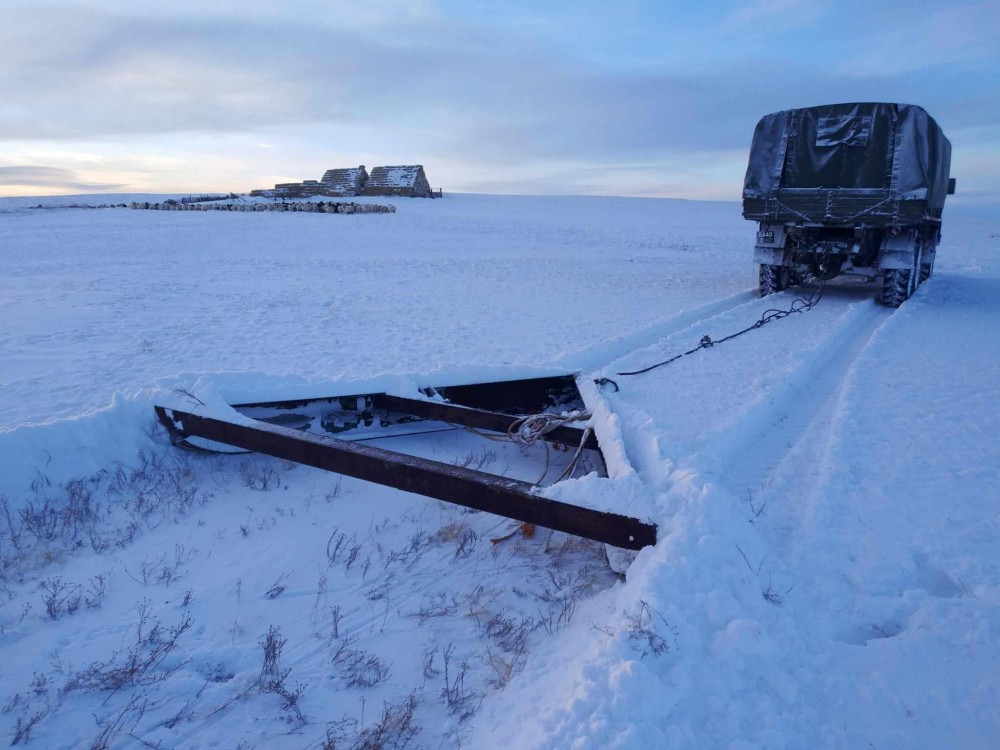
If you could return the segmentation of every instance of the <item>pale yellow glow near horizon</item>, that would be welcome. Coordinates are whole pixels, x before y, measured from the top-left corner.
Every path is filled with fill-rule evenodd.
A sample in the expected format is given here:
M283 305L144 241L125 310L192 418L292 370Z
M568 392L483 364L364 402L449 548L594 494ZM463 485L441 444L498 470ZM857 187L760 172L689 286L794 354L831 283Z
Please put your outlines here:
M297 143L284 143L279 139L258 140L212 136L199 139L182 139L173 147L190 153L181 157L168 152L166 144L157 144L153 152L128 151L120 144L83 150L77 146L16 149L0 163L0 196L11 197L88 194L246 192L284 182L318 179L327 168L365 165L370 168L382 164L423 163L433 186L447 191L507 194L568 194L682 198L706 200L735 200L741 183L743 152L697 155L657 165L594 165L582 162L542 161L527 165L475 165L452 159L389 158L370 153L314 154ZM66 184L60 185L52 179L42 184L4 180L4 166L66 170ZM686 166L687 161L698 166L693 169Z

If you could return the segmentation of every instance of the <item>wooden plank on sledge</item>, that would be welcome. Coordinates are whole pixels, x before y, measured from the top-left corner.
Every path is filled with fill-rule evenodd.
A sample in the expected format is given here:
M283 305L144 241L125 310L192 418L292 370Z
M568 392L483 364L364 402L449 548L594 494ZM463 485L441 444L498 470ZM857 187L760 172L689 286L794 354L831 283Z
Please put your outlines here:
M637 550L656 543L656 526L627 516L580 507L535 495L529 483L391 451L367 444L344 441L328 435L319 435L252 420L236 423L156 406L156 414L173 436L195 436L376 483L590 539L624 549Z
M452 403L473 408L509 414L534 414L581 400L574 375L557 375L515 380L430 387L422 389L428 395L438 394ZM334 406L351 399L368 398L372 393L273 401L239 403L231 405L237 410L264 408L284 410L294 410L324 402Z
M575 375L557 375L504 381L438 386L426 390L441 396L452 403L473 408L511 414L534 414L580 400Z
M388 411L415 416L423 419L437 421L506 434L508 430L517 418L510 415L441 402L420 400L383 394L372 394L371 399L374 407ZM546 441L575 446L580 444L586 431L570 426L559 426L540 437ZM600 446L592 431L587 437L584 448L600 452Z

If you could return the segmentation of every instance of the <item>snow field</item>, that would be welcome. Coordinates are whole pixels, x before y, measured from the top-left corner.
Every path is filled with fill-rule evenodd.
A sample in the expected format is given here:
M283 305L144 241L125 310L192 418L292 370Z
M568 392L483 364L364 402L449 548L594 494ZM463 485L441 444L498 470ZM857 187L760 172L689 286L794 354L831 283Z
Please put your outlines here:
M613 341L684 310L699 299L743 290L743 282L705 270L704 253L727 260L743 246L743 226L732 220L733 230L720 237L704 206L689 211L678 201L684 228L671 226L654 201L534 201L518 198L496 200L483 196L456 196L445 200L401 203L396 215L241 214L131 211L124 209L17 212L3 216L4 275L0 280L0 347L8 354L0 378L0 429L77 415L106 405L115 390L131 395L175 373L264 372L321 380L361 380L391 372L431 374L461 369L554 365L586 346Z
M454 196L441 201L403 201L392 217L73 211L34 212L8 202L0 226L5 273L0 279L0 492L14 509L67 511L49 540L22 529L20 547L0 532L0 703L0 732L11 739L36 715L27 746L91 747L104 733L113 746L363 747L381 726L384 746L563 748L992 747L999 730L1000 554L997 543L998 401L1000 245L996 223L949 216L935 277L895 313L874 304L872 286L836 281L818 306L638 377L616 376L745 327L793 294L760 300L752 293L751 230L734 205L639 200ZM493 544L513 523L260 456L188 454L169 447L151 411L180 387L230 403L384 390L410 396L418 384L480 381L578 370L611 478L588 475L545 490L552 497L654 520L661 541L637 554L623 582L607 568L602 548L546 532ZM540 462L450 431L420 443L424 456L531 475ZM162 660L115 691L106 685L134 649L146 655L190 619ZM143 600L164 628L143 646L136 629ZM268 632L276 636L278 662L264 669ZM618 381L620 392L590 382L601 375Z
M880 308L851 286L829 290L843 303L824 305L636 378L618 378L623 391L605 396L622 421L630 459L662 508L661 543L640 553L609 610L623 612L643 601L662 614L661 633L675 633L677 646L668 663L627 652L625 637L602 643L583 660L557 654L575 666L554 688L549 677L526 671L523 682L568 697L560 706L551 700L536 719L510 694L501 695L479 727L504 727L501 743L521 747L859 747L992 747L998 730L997 575L1000 559L995 514L998 472L997 339L983 335L1000 314L992 280L943 271L895 314ZM692 347L703 333L731 332L727 310L600 370L602 376L652 363ZM1000 265L984 254L984 265L995 275ZM768 300L749 303L752 319ZM969 248L990 249L981 234Z
M5 636L6 665L12 675L42 675L50 690L22 687L8 717L50 713L32 735L47 747L78 747L94 740L102 726L128 707L126 696L107 689L64 689L95 663L121 662L136 638L137 612L143 600L166 628L190 621L181 654L170 654L148 677L126 687L146 705L138 733L144 741L196 746L208 737L242 738L255 745L299 747L325 736L325 728L346 720L372 724L386 702L397 706L412 692L420 699L419 724L444 737L456 734L466 713L477 708L486 686L510 678L536 629L560 630L574 599L610 585L615 576L605 567L601 546L559 536L490 543L511 525L489 516L420 500L390 490L261 457L184 455L178 457L180 474L208 477L187 515L157 525L155 512L130 558L88 551L62 554L40 576L41 583L88 587L100 577L111 582L98 607L62 605L53 619L44 613L40 595L28 622L39 619L46 627L12 627ZM303 687L297 706L309 723L257 685L262 667L262 641L272 625L287 639L278 667L290 691ZM444 653L448 653L451 684L463 679L451 698L445 697ZM495 582L518 580L516 591ZM130 726L138 712L125 711Z

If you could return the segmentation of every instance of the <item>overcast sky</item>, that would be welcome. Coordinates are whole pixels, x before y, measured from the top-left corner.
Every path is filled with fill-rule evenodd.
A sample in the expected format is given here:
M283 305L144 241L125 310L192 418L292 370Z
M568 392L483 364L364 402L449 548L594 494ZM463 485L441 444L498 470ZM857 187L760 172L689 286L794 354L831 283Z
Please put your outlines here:
M770 111L842 101L901 101L925 106L952 141L959 192L952 203L1000 203L1000 2L777 0L684 2L559 0L344 0L170 0L92 0L80 2L0 0L0 195L154 191L158 192L243 191L285 181L318 179L328 167L422 163L434 188L460 192L626 195L739 200L753 125Z

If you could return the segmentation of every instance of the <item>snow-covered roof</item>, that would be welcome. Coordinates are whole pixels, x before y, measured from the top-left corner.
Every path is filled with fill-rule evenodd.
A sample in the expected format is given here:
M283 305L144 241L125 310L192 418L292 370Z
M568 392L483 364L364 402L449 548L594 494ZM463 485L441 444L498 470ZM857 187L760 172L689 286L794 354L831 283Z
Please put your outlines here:
M373 168L368 179L367 187L384 188L402 188L414 186L423 169L422 165L403 165L399 166L385 166Z
M342 186L360 186L364 181L367 175L364 164L358 167L329 169L325 171L321 179L323 184L335 187Z

